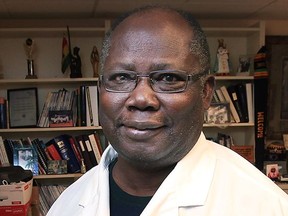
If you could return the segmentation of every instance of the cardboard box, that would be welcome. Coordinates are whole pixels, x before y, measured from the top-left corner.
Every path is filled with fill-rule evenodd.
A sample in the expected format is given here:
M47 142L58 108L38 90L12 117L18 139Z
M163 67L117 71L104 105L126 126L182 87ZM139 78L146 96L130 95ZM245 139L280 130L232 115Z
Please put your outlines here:
M31 179L31 180L27 182L23 182L7 185L0 185L0 215L7 216L27 216L30 205L30 202L32 193L33 179Z

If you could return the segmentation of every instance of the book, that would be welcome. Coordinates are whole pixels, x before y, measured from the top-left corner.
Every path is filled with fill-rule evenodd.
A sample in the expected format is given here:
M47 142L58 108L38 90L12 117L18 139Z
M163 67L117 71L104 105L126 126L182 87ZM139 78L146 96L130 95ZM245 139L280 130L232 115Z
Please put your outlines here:
M10 164L8 156L6 150L2 136L0 136L0 159L2 166L8 166Z
M97 86L86 86L86 116L87 126L99 126L98 107L98 91Z
M7 108L6 99L4 97L0 97L0 128L3 129L8 127L7 122Z
M69 142L69 135L64 135L66 134L55 137L53 140L53 143L57 149L61 156L63 160L67 160L67 168L69 173L73 173L80 172L80 164L79 164L77 159Z
M70 143L74 153L77 159L79 164L81 164L81 162L83 158L81 151L79 147L76 143L77 142L74 137L70 136L69 138L68 136L69 142Z
M253 96L253 90L252 85L251 83L247 83L245 84L246 90L247 106L248 115L249 123L254 123L254 109L253 102L254 104L253 99L254 101Z
M247 103L247 98L246 87L245 85L247 84L240 83L235 86L236 88L236 93L239 100L240 105L242 112L243 118L243 122L249 122L248 110Z
M47 158L45 154L46 153L43 153L42 149L38 146L37 141L38 143L38 139L35 139L30 142L32 142L32 146L33 146L37 154L38 158L38 162L42 168L41 170L41 174L47 174L48 167L47 164Z
M229 85L228 87L227 85L227 90L231 100L236 110L240 120L240 122L246 122L242 109L243 109L240 103L241 103L239 98L239 94L237 94L237 86L235 85Z
M226 102L226 101L221 90L222 89L217 89L215 90L217 97L218 97L220 102Z
M96 158L97 164L101 163L100 162L102 153L99 145L97 142L95 135L96 136L93 132L93 134L88 135L93 151Z
M45 123L46 119L48 116L48 112L51 101L51 99L53 95L53 93L52 92L48 92L48 94L47 94L45 102L43 107L38 121L37 124L38 127L45 127Z
M46 149L48 153L52 160L62 160L62 158L55 145L54 146L54 141L53 139L49 141L46 144Z
M79 115L80 119L80 126L87 126L87 113L86 108L87 110L86 105L86 87L84 86L80 86L79 97L79 105L80 117Z
M88 152L90 159L91 162L93 167L97 165L98 164L97 162L95 153L93 149L88 135L84 134L86 135L82 135L83 139L84 147L85 147L87 152Z
M3 140L6 151L9 161L10 164L13 164L13 157L14 147L12 141L8 139L5 139Z
M89 154L85 147L84 139L83 139L82 135L79 135L75 137L75 138L80 149L84 160L85 166L86 164L86 169L87 171L93 167L93 165L90 158Z
M220 88L226 101L229 102L230 110L231 114L232 114L233 118L237 124L238 123L240 122L240 119L235 107L231 99L227 90L226 86L221 86Z

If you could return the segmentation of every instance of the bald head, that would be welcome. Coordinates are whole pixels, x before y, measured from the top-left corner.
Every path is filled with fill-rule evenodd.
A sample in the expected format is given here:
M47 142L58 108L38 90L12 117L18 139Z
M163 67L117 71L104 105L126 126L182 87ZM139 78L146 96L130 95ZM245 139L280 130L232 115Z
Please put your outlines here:
M187 50L195 56L199 63L199 67L201 71L208 71L210 67L209 63L210 59L208 44L205 36L201 28L198 23L191 14L183 11L179 11L169 8L149 6L135 10L125 14L117 20L112 26L110 31L106 35L103 42L100 64L101 69L101 73L103 73L106 60L109 55L110 49L115 45L113 42L117 41L117 38L125 36L126 37L130 36L132 38L133 34L137 31L137 35L140 32L144 34L148 33L153 30L156 38L159 32L169 35L177 35L177 42L186 43ZM159 37L159 43L163 40ZM144 46L148 49L150 46ZM186 28L186 32L182 30Z

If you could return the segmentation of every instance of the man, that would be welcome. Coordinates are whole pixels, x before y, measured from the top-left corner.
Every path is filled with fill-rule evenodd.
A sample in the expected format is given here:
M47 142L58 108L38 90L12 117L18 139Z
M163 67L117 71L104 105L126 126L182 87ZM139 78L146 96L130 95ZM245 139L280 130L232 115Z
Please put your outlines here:
M175 11L167 8L147 7L125 17L113 27L104 40L101 63L101 82L99 87L100 101L100 120L105 134L111 144L106 150L99 165L88 172L65 191L50 210L48 216L65 215L130 216L139 215L143 216L208 215L230 216L235 215L278 215L288 215L288 196L263 174L247 161L227 148L206 140L202 132L203 118L204 111L209 107L214 87L214 78L207 73L210 68L208 46L204 34L194 19L188 14Z

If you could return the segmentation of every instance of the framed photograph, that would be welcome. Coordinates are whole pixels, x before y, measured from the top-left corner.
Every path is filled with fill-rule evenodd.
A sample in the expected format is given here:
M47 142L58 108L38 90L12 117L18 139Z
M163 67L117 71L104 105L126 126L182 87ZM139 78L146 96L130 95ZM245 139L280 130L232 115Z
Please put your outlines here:
M238 70L237 75L240 76L248 76L252 70L253 62L253 56L247 55L240 55L239 58L238 66Z
M38 95L37 88L26 88L22 89L9 89L8 88L7 93L9 104L9 116L10 128L32 127L36 127L38 119Z
M13 165L16 166L21 166L23 169L32 171L33 175L38 175L38 161L37 154L33 148L34 147L17 147L19 148L15 148L13 154Z
M279 168L277 163L273 164L267 164L266 167L266 174L270 179L275 181L276 179L277 181L280 176L279 169Z
M212 103L206 112L205 117L205 123L210 124L219 124L230 123L230 116L229 103Z

